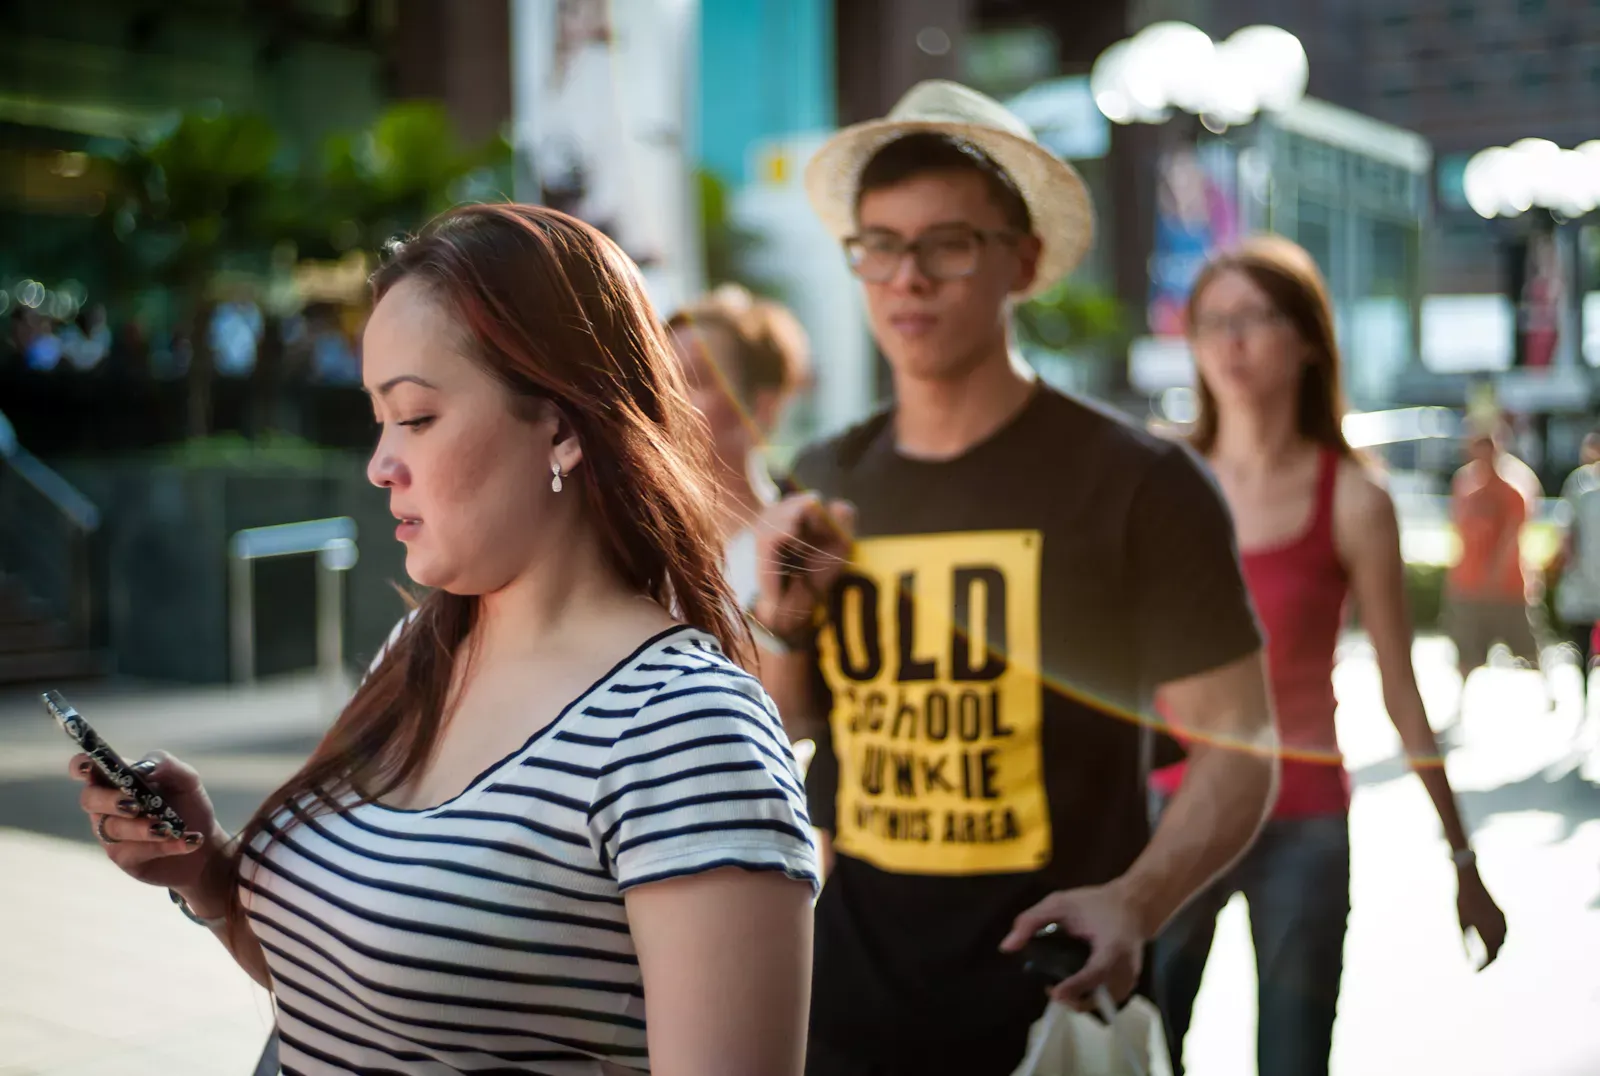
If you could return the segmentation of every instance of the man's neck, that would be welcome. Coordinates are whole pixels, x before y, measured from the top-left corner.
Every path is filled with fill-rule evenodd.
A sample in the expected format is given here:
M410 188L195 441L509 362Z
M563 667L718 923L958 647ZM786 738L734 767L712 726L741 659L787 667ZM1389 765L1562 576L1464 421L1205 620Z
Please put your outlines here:
M939 381L896 378L895 431L897 451L911 458L934 461L954 459L998 432L1023 408L1033 392L1038 377L1026 363L1003 345L961 377Z

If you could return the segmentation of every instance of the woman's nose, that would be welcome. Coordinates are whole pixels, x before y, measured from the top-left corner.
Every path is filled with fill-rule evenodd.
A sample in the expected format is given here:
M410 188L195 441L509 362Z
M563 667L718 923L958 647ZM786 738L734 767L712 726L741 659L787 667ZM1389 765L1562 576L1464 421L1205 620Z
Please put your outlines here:
M367 476L370 483L379 488L391 488L401 484L405 475L405 469L402 463L381 439L367 465Z

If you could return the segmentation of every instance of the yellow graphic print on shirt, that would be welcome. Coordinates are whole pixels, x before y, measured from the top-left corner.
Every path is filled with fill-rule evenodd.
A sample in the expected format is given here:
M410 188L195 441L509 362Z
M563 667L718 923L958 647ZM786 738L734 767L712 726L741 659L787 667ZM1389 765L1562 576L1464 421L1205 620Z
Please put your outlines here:
M961 875L1032 871L1046 865L1052 852L1050 821L1042 771L1039 618L1041 534L1036 531L997 531L861 539L855 546L851 567L837 587L820 645L821 668L833 693L831 727L839 768L835 845L841 852L886 870L914 874Z

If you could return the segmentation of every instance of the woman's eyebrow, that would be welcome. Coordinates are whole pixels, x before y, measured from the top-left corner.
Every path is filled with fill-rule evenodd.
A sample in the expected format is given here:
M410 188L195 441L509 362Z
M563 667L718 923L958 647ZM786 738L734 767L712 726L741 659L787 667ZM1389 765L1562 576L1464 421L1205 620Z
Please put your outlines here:
M413 383L425 388L437 390L437 386L423 378L416 375L404 374L390 379L378 386L376 394L380 396L387 395L396 385L406 382Z

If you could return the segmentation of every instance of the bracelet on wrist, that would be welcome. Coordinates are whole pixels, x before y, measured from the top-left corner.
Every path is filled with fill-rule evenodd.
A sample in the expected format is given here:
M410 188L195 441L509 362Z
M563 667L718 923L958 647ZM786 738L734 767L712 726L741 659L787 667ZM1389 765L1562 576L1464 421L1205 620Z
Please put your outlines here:
M226 921L225 917L217 917L209 918L198 915L181 895L170 888L168 892L171 900L188 919L197 924L210 928L216 928L222 926Z

